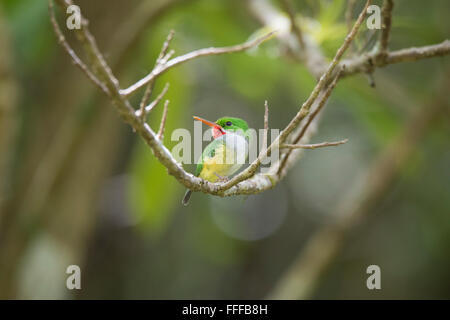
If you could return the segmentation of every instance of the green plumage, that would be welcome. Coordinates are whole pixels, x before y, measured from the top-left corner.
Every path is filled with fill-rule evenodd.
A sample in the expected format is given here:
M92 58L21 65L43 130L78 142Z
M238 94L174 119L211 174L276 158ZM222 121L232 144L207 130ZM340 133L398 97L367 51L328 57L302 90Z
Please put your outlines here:
M204 158L205 157L211 158L215 156L216 149L225 143L224 142L221 138L221 140L215 140L208 144L204 151L203 150L202 155L199 160L196 168L195 175L199 176L203 168Z
M248 148L249 132L248 124L243 119L228 117L224 117L217 120L215 124L195 116L194 118L203 122L212 127L220 127L219 129L223 131L223 135L217 138L207 145L202 154L199 160L196 168L195 175L209 181L214 182L220 177L226 177L234 173L242 165L238 162L234 161L228 162L228 155L232 159L236 157L237 154L243 154L248 152L244 151ZM230 142L225 140L224 136L228 137L227 133L232 135L241 141L238 148L233 142L231 145L227 146ZM187 205L193 191L188 189L182 201L183 205ZM226 162L222 161L227 158Z

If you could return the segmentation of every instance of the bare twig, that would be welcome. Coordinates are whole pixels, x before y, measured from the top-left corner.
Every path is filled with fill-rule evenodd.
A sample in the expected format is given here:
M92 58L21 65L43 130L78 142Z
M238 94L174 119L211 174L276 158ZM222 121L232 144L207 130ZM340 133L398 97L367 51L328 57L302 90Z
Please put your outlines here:
M87 27L88 23L86 19L82 17L83 22L80 30L75 30L78 39L86 52L95 71L111 93L110 99L118 110L124 122L128 123L137 133L139 133L153 151L158 160L168 169L168 173L174 176L186 187L195 191L201 191L213 194L220 194L219 185L205 181L186 172L167 149L160 141L155 133L147 123L143 123L135 113L140 111L135 111L126 97L120 94L120 90L118 82L103 57L99 51L94 38L91 34ZM232 47L203 49L171 60L166 64L164 68L168 68L196 58L212 54L221 54L241 51L256 45L269 38L273 33L267 35L244 44ZM57 0L64 10L73 3L71 0ZM142 85L147 84L143 82Z
M67 121L61 121L61 125L56 135L56 139L51 141L49 148L44 153L44 155L31 178L27 183L23 196L24 200L17 212L16 216L23 213L28 213L30 207L35 212L39 212L51 193L51 189L54 185L68 159L72 159L70 150L79 144L73 142L80 138L82 130L76 130L76 122L70 115ZM182 1L178 0L167 0L159 6L144 4L136 8L133 12L130 19L120 24L117 28L114 39L110 43L114 48L109 59L113 61L113 65L119 69L123 68L124 64L120 62L124 60L127 52L131 50L138 40L143 34L145 29L163 15L172 5ZM53 17L52 25L58 38L57 30L61 31L56 19ZM63 12L65 12L66 5L61 1L56 2L63 8ZM49 8L53 9L53 1L49 1ZM50 10L50 20L54 14L53 10ZM73 62L74 57L68 52ZM93 88L99 88L96 84ZM104 89L100 91L107 93Z
M269 117L269 109L267 99L265 102L265 106L264 123L264 129L266 132L264 139L265 143L265 146L267 146L268 137L267 136L268 125Z
M415 146L426 132L436 117L444 108L447 104L442 101L436 101L419 110L405 126L403 132L380 154L378 158L369 169L368 174L361 183L357 181L353 187L358 190L358 197L354 196L353 190L340 202L335 210L335 221L325 226L318 231L312 237L290 267L282 277L268 297L270 299L304 299L309 297L318 283L318 279L342 247L348 230L355 226L363 216L369 214L380 198L387 192L390 185L404 163L410 158L410 154L415 151ZM366 186L364 190L360 190L361 185Z
M165 0L163 1L141 1L139 5L135 6L130 15L121 25L117 30L111 40L111 46L123 48L132 47L136 46L139 40L149 28L149 26L158 22L166 13L175 8L180 8L184 5L195 0ZM123 54L116 65L121 67L126 60L127 56ZM111 58L113 62L116 60L117 55L113 54Z
M421 47L414 47L390 52L386 58L386 64L392 64L402 62L412 61L416 61L422 59L440 56L448 55L450 52L450 41L448 39L439 44Z
M149 105L142 109L142 108L134 112L136 117L145 118L145 115L149 113L163 98L167 92L169 87L169 83L166 83L166 84L162 91L161 92L154 101L149 104Z
M358 48L357 54L359 54L360 55L369 50L370 46L375 42L374 39L376 38L377 32L376 30L370 30L367 35L364 41L359 49Z
M433 45L420 47L415 47L403 49L400 50L387 52L384 58L380 59L378 53L374 53L363 55L362 56L343 61L342 63L346 65L346 69L343 73L342 76L352 75L358 73L365 73L376 68L382 67L393 64L404 62L410 62L435 57L442 56L450 54L450 40L446 39L441 43Z
M386 52L388 50L388 46L391 28L392 20L392 12L394 5L393 0L384 0L383 2L382 11L383 23L380 42L381 46L381 49L380 47L382 53Z
M327 147L333 146L337 146L345 143L348 142L348 138L343 140L332 142L325 142L314 144L305 144L301 145L297 144L285 144L281 145L281 148L296 149L313 149Z
M336 53L336 54L325 73L322 76L308 99L302 106L299 112L295 118L291 121L292 125L287 127L288 135L296 126L309 112L310 107L317 97L320 91L325 87L333 73L337 65L345 52L354 38L367 13L367 8L370 4L372 0L368 0L349 34L346 37L343 43Z
M264 122L264 133L262 146L260 154L262 154L263 151L267 149L268 139L268 121L269 115L268 102L266 99L264 106L265 104Z
M293 144L298 144L305 135L307 131L311 124L324 107L329 97L336 86L339 79L343 70L345 69L345 65L339 69L337 74L331 83L326 89L323 95L314 111L310 114L305 124L301 128L298 134L293 140ZM282 159L277 171L278 175L281 175L286 165L288 160L292 153L291 149Z
M54 9L53 1L49 1L49 9L50 19L54 30L59 42L72 59L73 64L77 66L88 78L90 80L106 94L109 96L110 94L108 90L83 62L77 55L73 49L70 46L66 40L56 20Z
M163 65L167 63L170 58L175 54L175 51L173 50L171 50L161 59L160 64L162 64Z
M33 228L41 225L44 218L50 221L55 210L47 210L43 207L48 204L49 197L53 196L53 189L57 180L63 176L67 177L67 165L74 169L85 152L79 152L75 150L92 145L91 140L95 142L102 134L101 125L106 121L109 132L118 125L113 122L108 121L110 112L103 107L110 107L111 99L103 99L101 103L93 103L99 109L92 114L94 118L87 127L79 128L76 118L71 112L65 112L65 119L59 119L57 131L46 149L42 152L42 157L37 158L38 164L34 166L30 178L18 183L18 190L23 189L20 193L22 201L18 201L17 197L8 197L8 208L18 205L14 210L4 210L5 214L12 216L11 222L20 227L21 221L28 221L29 226ZM108 28L110 36L102 41L108 49L108 61L117 72L127 66L128 53L133 51L149 26L153 25L163 18L167 12L177 6L181 6L193 0L164 0L162 1L143 1L134 8L130 7L130 14L112 29ZM87 95L97 101L101 96L97 92L107 93L103 90L97 91L98 86L94 85L83 89L85 93L71 98L65 106L66 111L71 105L76 106L80 99L85 99ZM0 260L7 261L12 267L17 266L14 259L20 259L27 246L23 246L23 252L19 254L15 248L14 253L2 247ZM14 238L0 242L4 244L22 242L20 238L26 238L28 243L34 238L24 231L22 233L14 233ZM74 81L78 84L78 78L69 77L60 87L71 87ZM85 140L84 137L89 127L95 127L96 136ZM7 287L0 278L1 296L5 297L8 293ZM5 278L16 279L16 277L5 272ZM108 148L102 147L98 152L110 152ZM96 174L109 166L104 163L101 170L97 170ZM0 28L0 33L5 34L4 28ZM86 59L86 64L93 70L91 66ZM7 49L2 45L2 53ZM5 235L4 230L0 230L0 234ZM8 154L0 152L3 157ZM66 29L61 26L62 32ZM65 191L59 188L60 193ZM0 179L6 183L6 179ZM3 72L1 77L5 78ZM80 57L83 56L80 50ZM86 214L91 213L86 210Z
M159 56L157 59L157 64L160 64L162 59L166 56L168 49L172 40L173 40L174 34L175 33L174 30L171 30L168 35L163 45Z
M351 29L353 24L352 21L353 13L355 8L356 0L347 0L347 6L345 14L345 18L348 30L349 33Z
M345 69L345 65L343 65L340 69L335 77L331 83L326 89L324 93L323 97L318 104L317 108L312 112L308 118L308 119L305 124L301 129L299 133L295 138L293 142L294 144L298 143L302 139L312 122L323 109L326 104L326 102L334 89L336 87L338 80L339 80L342 73Z
M335 56L325 72L321 77L307 100L301 107L299 111L277 138L267 149L264 153L257 158L252 164L243 171L219 187L219 190L226 190L240 182L252 177L256 172L260 165L262 160L271 152L279 147L279 145L283 144L287 138L299 124L309 113L310 108L317 98L322 89L325 87L340 60L354 38L367 13L367 8L370 4L372 0L367 0L365 5L350 33L348 34L340 48L337 51Z
M158 139L162 141L163 139L165 127L167 116L169 101L170 100L166 100L164 106L164 108L163 113L159 130L157 136Z
M354 38L359 27L362 23L366 14L366 10L371 1L368 0L351 31L347 36L330 64L326 65L323 59L308 58L307 66L315 76L320 78L317 84L307 100L303 104L299 111L275 140L249 167L225 183L211 183L186 172L162 143L148 124L141 121L142 110L134 111L127 97L140 88L155 80L161 74L173 67L194 59L205 56L222 54L242 51L257 45L271 37L273 33L268 34L260 38L236 46L221 48L210 48L198 50L166 61L162 65L158 65L145 77L126 89L121 90L118 83L98 49L94 39L87 28L87 21L83 18L85 22L80 30L76 32L78 38L90 59L92 67L99 79L107 87L111 94L110 98L118 110L122 119L132 127L146 142L152 150L156 158L168 169L168 173L174 177L187 188L193 190L221 196L228 196L240 194L255 194L271 188L281 180L296 158L291 156L284 169L278 174L280 162L273 164L267 174L256 174L262 160L272 152L277 150L281 144L285 144L299 125L309 114L312 106L324 104L335 85L329 86L333 79L337 81L336 74L340 60ZM311 53L318 52L319 57L323 57L321 53L315 49L314 45L304 45L308 57L316 56ZM144 112L150 111L154 106L157 99L146 107ZM391 54L395 56L395 52L389 54L383 63L387 64L392 59ZM58 0L65 7L72 2L68 0ZM304 137L309 137L311 133L307 132ZM164 56L170 56L170 52Z
M163 45L159 55L156 61L156 66L159 65L166 63L169 58L173 55L174 51L172 51L168 54L167 52L174 35L174 30L171 30L168 35ZM142 121L145 121L145 114L146 116L145 108L150 97L154 86L154 79L148 83L140 104L140 116Z
M300 27L298 23L297 23L295 10L292 4L291 0L280 0L280 2L287 13L290 19L291 23L291 28L293 31L296 37L298 42L303 49L305 45L302 32Z
M140 106L140 110L139 108L140 114L138 115L141 119L141 121L145 122L147 111L146 113L146 108L145 110L148 100L149 100L153 90L154 85L154 81L151 81L147 86L141 101Z
M304 63L309 72L316 78L319 79L325 71L328 65L328 61L317 43L310 37L303 37L304 43L303 47L298 42L296 37L286 36L285 32L278 32L277 37L278 41L287 49L286 52L288 54L299 62ZM270 29L278 28L277 27L280 21L285 21L286 19L285 15L274 7L271 1L265 0L247 0L250 12L261 24Z
M88 29L88 23L84 16L81 16L81 29L74 29L75 35L82 45L90 61L95 74L103 83L110 93L110 100L118 107L121 114L128 114L133 112L133 108L128 100L124 99L119 92L119 84L117 79L112 72L104 57L98 47L95 39ZM65 10L71 5L73 4L72 0L57 0L60 6ZM132 119L128 119L129 122ZM52 0L48 2L53 2Z
M372 72L368 72L366 75L368 82L370 87L375 88L376 86L376 84L374 76Z
M155 68L145 77L126 89L120 90L120 94L124 96L129 96L142 87L171 68L194 59L206 56L219 55L244 51L257 46L272 37L275 32L271 32L258 38L239 45L229 47L215 48L207 48L194 51L178 57L174 58L170 60L166 63Z

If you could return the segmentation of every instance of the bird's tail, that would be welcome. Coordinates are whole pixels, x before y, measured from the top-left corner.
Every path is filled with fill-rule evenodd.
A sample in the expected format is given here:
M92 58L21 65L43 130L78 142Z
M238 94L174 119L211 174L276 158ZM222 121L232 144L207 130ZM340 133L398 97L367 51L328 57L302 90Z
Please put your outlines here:
M184 199L183 197L182 204L185 206L187 206L189 202L190 198L192 194L192 190L190 190L188 189L185 194Z

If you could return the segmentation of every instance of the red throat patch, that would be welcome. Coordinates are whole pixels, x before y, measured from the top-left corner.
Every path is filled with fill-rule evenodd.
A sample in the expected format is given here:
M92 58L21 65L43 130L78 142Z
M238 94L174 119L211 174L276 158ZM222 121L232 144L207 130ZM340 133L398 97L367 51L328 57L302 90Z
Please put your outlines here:
M214 126L212 129L212 134L214 139L216 139L225 134L227 133L219 126Z

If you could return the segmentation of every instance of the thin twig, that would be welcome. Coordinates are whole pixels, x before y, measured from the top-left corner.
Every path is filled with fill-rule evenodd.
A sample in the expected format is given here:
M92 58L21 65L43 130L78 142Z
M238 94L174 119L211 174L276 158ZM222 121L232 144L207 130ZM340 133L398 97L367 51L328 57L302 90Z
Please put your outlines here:
M281 148L298 149L313 149L327 147L333 146L337 146L345 143L348 142L348 138L343 140L332 142L325 142L314 144L305 144L301 145L297 144L285 144L281 145Z
M271 32L263 36L245 43L229 47L215 48L214 47L197 50L178 57L174 58L170 60L165 64L155 68L145 77L140 80L126 89L120 90L120 94L123 96L128 96L132 94L155 78L159 76L165 72L169 69L186 62L200 57L233 53L244 51L257 46L272 37L275 32Z
M171 57L175 54L175 50L171 50L161 59L160 64L162 65L166 64Z
M291 133L302 119L305 118L308 113L311 106L318 96L320 91L325 87L332 75L336 67L340 60L352 41L355 37L358 30L364 20L367 13L367 8L370 4L372 0L367 0L367 1L363 9L349 34L346 37L343 44L341 46L337 51L336 54L325 73L323 74L310 96L307 100L302 106L300 110L288 126L284 131L286 136Z
M377 31L375 30L370 30L368 33L364 42L358 50L357 54L359 54L360 55L369 50L370 46L374 41L375 37L376 39Z
M345 69L345 65L339 69L337 74L331 83L327 88L323 94L321 99L318 103L318 105L313 112L309 115L307 120L305 124L301 128L298 134L293 140L293 144L298 144L305 135L308 129L313 121L322 110L326 104L330 95L336 86L339 79L341 75L343 70ZM284 156L281 160L280 164L277 171L277 175L282 175L283 170L284 170L289 158L292 154L292 150L289 150Z
M146 88L140 104L140 114L139 116L142 122L145 122L146 117L147 113L145 109L148 101L149 100L153 90L154 85L154 81L152 80L147 86Z
M168 54L167 54L170 44L173 39L174 35L174 30L171 30L168 35L162 47L159 55L156 61L155 66L160 65L166 63L169 58L170 60L171 54L172 56L174 52L173 50ZM154 84L154 79L148 83L140 104L140 116L142 121L145 121L145 114L146 116L145 108L153 90Z
M287 49L286 52L297 61L305 65L308 70L315 78L319 79L325 71L328 65L328 61L318 44L312 39L307 37L303 34L304 45L303 48L299 42L291 40L297 40L297 38L287 37L283 32L277 33L277 40ZM284 12L281 12L273 6L272 1L266 0L247 0L250 13L267 28L272 29L277 28L280 21L285 21L286 19Z
M345 14L345 18L348 30L348 32L350 32L353 24L352 21L353 14L356 2L356 0L348 0L347 2L347 6Z
M123 48L124 47L134 47L142 37L151 25L155 25L160 19L164 17L166 13L175 8L181 8L190 2L194 2L194 0L166 0L162 1L140 1L139 5L133 6L133 10L127 18L116 31L114 35L111 39L111 46ZM118 64L118 66L122 66L125 61L123 55ZM110 60L114 61L117 55L113 54Z
M372 72L367 72L366 75L369 85L371 88L375 88L376 86L376 84L374 76Z
M439 56L448 55L450 52L450 40L447 39L440 44L433 45L421 47L415 47L394 51L389 53L386 58L385 64L392 64L401 62L412 61L416 61L421 59L434 57Z
M261 155L248 167L229 181L219 186L219 191L224 191L245 180L248 179L254 175L261 164L262 160L273 150L278 148L280 144L283 144L287 138L299 124L309 113L310 108L317 98L322 89L325 87L337 65L345 52L354 38L367 13L367 8L370 4L372 0L367 0L365 5L350 33L346 37L343 44L341 46L337 51L335 56L324 74L321 76L319 81L306 101L302 106L296 115L279 135L273 143L269 146L265 152Z
M393 0L384 0L383 2L382 11L383 23L380 42L381 46L381 49L380 47L382 53L386 52L388 50L388 46L391 28L392 22L392 13L394 5Z
M145 115L149 113L163 98L167 92L169 87L169 83L168 84L167 82L165 86L161 92L154 101L152 101L149 105L144 108L144 114L142 114L142 109L135 111L135 116L140 118L145 117Z
M260 154L267 149L268 139L268 123L269 115L268 102L266 99L264 106L265 106L264 121L264 130L263 141L261 150Z
M290 19L291 23L291 28L293 31L302 49L305 45L302 32L300 27L297 22L295 10L292 4L291 0L280 0L281 3L284 9L287 13Z
M267 145L268 138L267 134L269 117L269 111L268 102L266 99L265 103L265 107L264 122L264 128L266 131L265 138L264 136L265 142L266 147Z
M326 102L330 96L332 92L336 86L338 81L339 80L342 73L345 69L345 65L343 65L338 72L333 80L330 84L326 89L323 96L315 110L309 116L307 121L293 141L294 144L298 144L305 134L312 122L323 109L326 104Z
M21 207L17 209L18 215L30 211L26 208L32 208L37 212L41 210L43 205L50 195L55 182L64 168L67 161L76 161L69 151L80 145L72 142L81 137L83 130L76 130L73 120L68 112L68 121L62 121L55 138L51 142L35 170L31 178L27 182L27 186L23 194L23 200ZM123 21L116 29L114 33L116 36L109 41L108 47L112 47L109 58L114 68L121 69L126 65L123 62L127 52L132 51L148 27L156 22L159 18L164 16L164 13L180 0L166 0L160 5L144 4L134 9L127 21ZM97 100L99 95L94 94L99 86L95 85L90 88L95 90L94 92L90 91L89 95L94 95ZM54 29L58 29L59 25L52 25ZM69 53L72 63L74 57ZM53 1L48 5L54 7ZM56 13L50 12L50 17ZM109 103L108 99L103 101ZM38 197L36 190L39 190ZM97 114L97 118L102 117ZM42 180L46 181L44 184Z
M242 194L254 194L262 192L276 185L285 175L286 170L279 175L277 173L279 162L272 165L266 174L255 174L264 158L286 141L304 118L308 115L311 107L320 104L330 82L334 79L338 64L346 50L351 43L364 18L369 0L343 44L336 54L331 64L327 65L323 59L306 58L307 65L315 77L322 75L316 86L297 114L270 146L246 169L229 181L223 184L211 183L186 172L169 151L161 142L147 123L140 121L140 110L134 110L126 96L148 84L170 68L196 58L211 55L243 51L258 44L271 37L273 33L268 34L260 38L234 47L201 49L170 60L162 66L157 66L145 77L127 89L121 90L117 81L99 50L94 39L87 27L87 21L83 18L82 29L74 31L90 60L92 69L99 79L111 93L110 99L118 111L124 122L128 123L142 137L152 150L155 156L167 169L169 174L174 176L185 187L194 191L200 191L214 195L227 196ZM409 51L399 59L406 61L420 55L424 58L428 53L422 53L419 49L417 53ZM387 58L382 62L374 61L375 65L395 63L396 52L388 53ZM314 44L310 46L308 41L307 56L315 57L314 51L321 57L323 56L320 51ZM65 10L73 2L70 0L57 0ZM447 54L446 49L439 46L431 55ZM359 60L352 59L353 67L359 63L364 63L366 58ZM290 168L296 157L292 158L286 167ZM145 108L145 113L153 107L153 103ZM360 67L357 71L352 72L365 72L365 68ZM376 55L369 58L376 59Z
M169 47L172 40L173 40L174 34L175 33L174 30L171 30L168 35L163 45L160 53L157 59L157 62L155 63L160 64L161 62L161 61L167 53Z
M158 139L162 141L163 139L165 127L167 116L168 110L169 100L166 100L164 106L164 108L163 113L159 130L157 136Z
M43 221L50 221L58 210L49 209L44 206L48 204L49 197L53 196L55 184L62 177L77 171L76 165L82 160L86 160L90 152L76 152L77 149L84 148L94 144L102 138L105 132L111 131L116 124L109 122L111 111L106 109L111 107L111 99L102 99L100 103L93 103L98 110L94 111L93 118L88 127L80 131L72 112L65 112L64 119L59 119L58 131L51 140L33 172L25 183L17 186L21 190L20 201L14 197L7 198L9 208L16 208L4 212L0 208L0 215L5 214L0 224L3 226L8 217L8 228L17 231L12 233L0 232L1 261L7 261L14 271L32 241L39 233L19 232L16 227L22 225L21 221L27 221L27 225L33 230L44 223ZM108 47L108 61L115 71L122 69L127 66L126 58L128 52L135 52L131 49L136 46L144 33L176 5L182 5L192 0L166 0L162 1L142 1L136 8L130 7L130 14L120 24L114 23L114 29L108 29L115 37L101 39L102 44ZM68 111L71 106L77 105L80 99L85 99L87 95L96 100L109 93L96 84L90 85L91 80L86 73L88 87L83 90L83 96L71 97L65 106ZM14 282L16 272L12 273L2 268L0 283L0 297L15 297ZM71 44L69 35L75 32L66 30L64 19L66 12L63 8L61 16L55 14L57 18L62 18L60 27L67 36L67 41ZM76 77L65 78L64 88L70 88L74 83L78 85L80 80ZM109 167L109 163L103 163L100 170L96 170L94 176L98 173L102 174ZM63 54L69 54L70 61L74 64L74 57L62 47ZM2 43L1 49L3 58L8 48ZM83 60L93 73L93 69L88 58ZM111 147L103 147L99 152L111 152ZM84 56L82 47L78 53L80 58ZM5 35L7 30L0 28L1 35ZM1 77L1 83L5 78L5 74L1 72ZM9 155L0 151L0 157ZM7 97L14 97L11 91ZM0 178L0 184L7 180ZM82 139L83 143L73 143ZM87 189L81 192L90 194ZM70 166L73 170L64 170ZM94 134L90 138L89 132ZM95 187L95 183L89 184ZM73 44L74 49L78 47ZM56 36L55 41L60 37ZM7 282L2 281L6 278Z
M55 33L59 42L72 59L73 64L77 66L83 73L85 73L89 80L90 80L97 86L106 94L109 96L110 94L108 90L83 62L77 55L73 49L70 46L66 40L60 28L55 16L54 7L53 1L49 1L49 9L50 19Z
M374 207L388 190L390 185L404 164L410 157L420 139L426 132L438 114L445 109L446 104L441 97L439 100L429 104L430 108L422 107L408 122L399 136L386 148L380 154L378 158L368 169L368 174L354 184L348 193L334 209L335 221L331 222L320 229L314 234L279 281L267 298L271 299L308 299L317 285L320 277L344 244L347 232L358 223L363 216L369 214ZM361 191L361 186L365 187Z
M92 68L94 72L110 93L110 100L119 108L119 112L123 114L129 114L134 112L133 108L128 100L124 99L119 93L119 83L98 47L95 38L88 29L88 22L82 15L80 29L74 29L73 31L84 49L91 63ZM69 6L73 4L73 0L56 0L65 12ZM131 122L131 118L126 118L127 122ZM53 0L49 0L51 3Z
M342 63L346 65L346 69L343 73L342 76L352 75L358 73L365 73L371 70L393 64L404 62L410 62L435 57L442 56L450 54L450 40L447 39L438 44L420 47L405 48L400 50L387 52L381 60L378 53L367 54L362 56L342 61Z

